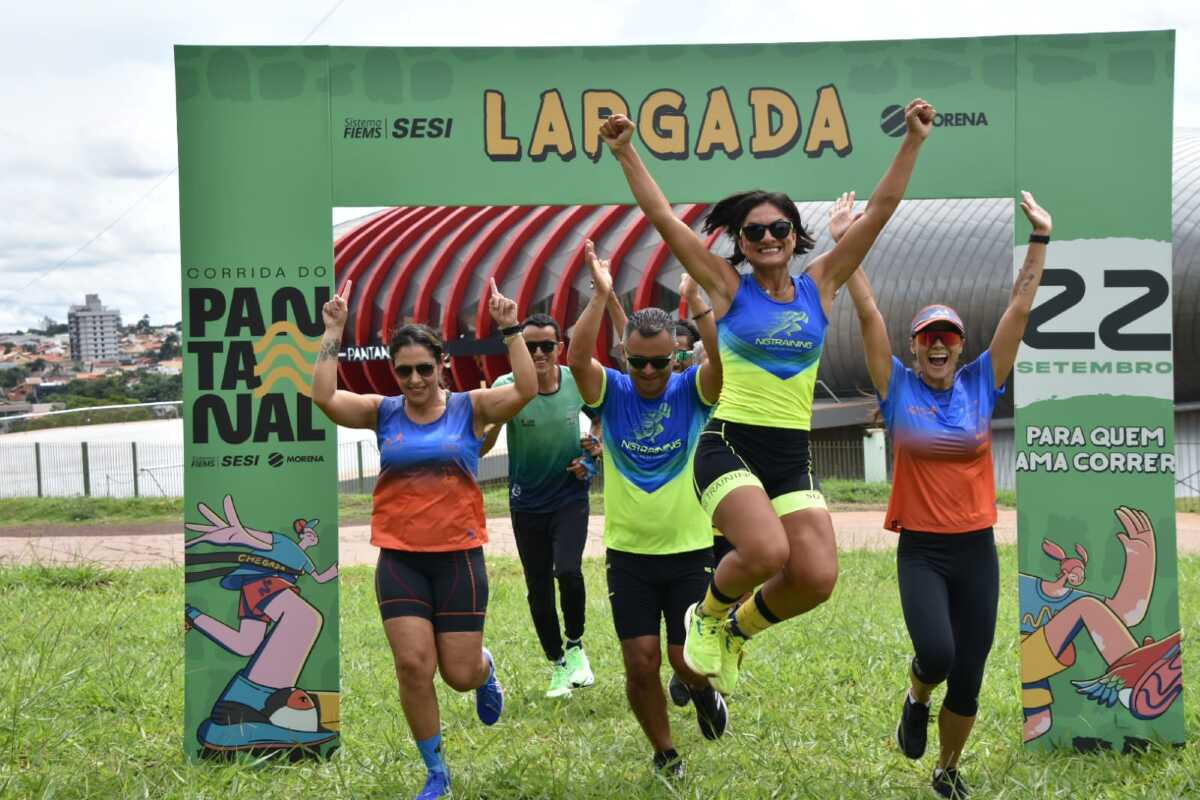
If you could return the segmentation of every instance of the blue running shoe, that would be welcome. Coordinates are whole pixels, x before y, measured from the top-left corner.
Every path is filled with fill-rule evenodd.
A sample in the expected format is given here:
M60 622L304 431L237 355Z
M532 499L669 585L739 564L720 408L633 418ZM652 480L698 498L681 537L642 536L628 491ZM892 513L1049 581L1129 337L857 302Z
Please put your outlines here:
M485 683L475 690L477 715L482 723L486 725L493 725L500 719L504 704L504 696L503 689L496 675L494 659L489 650L485 647L483 653L490 665L489 675Z
M442 797L448 796L450 792L450 777L448 772L440 771L429 771L425 784L422 789L416 796L416 800L435 800Z

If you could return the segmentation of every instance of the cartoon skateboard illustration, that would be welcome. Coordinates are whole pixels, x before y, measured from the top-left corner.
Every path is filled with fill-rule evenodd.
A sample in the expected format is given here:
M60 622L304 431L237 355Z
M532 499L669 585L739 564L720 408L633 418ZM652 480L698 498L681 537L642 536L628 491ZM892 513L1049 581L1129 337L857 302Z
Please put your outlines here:
M231 626L191 605L185 606L187 628L201 633L228 652L250 659L243 669L234 674L215 702L210 717L203 721L196 732L205 756L244 750L258 753L311 748L334 739L338 733L326 725L337 722L337 694L306 691L296 684L324 623L321 613L303 598L297 581L306 574L320 584L337 578L337 564L319 572L305 551L318 542L317 519L296 519L293 524L296 541L286 535L246 527L239 519L232 496L224 496L225 519L202 502L197 507L208 523L185 523L185 529L201 534L186 542L186 566L221 565L187 573L187 582L220 578L220 587L239 592L238 625ZM220 548L199 552L191 549L202 544Z
M1156 546L1152 524L1146 512L1122 506L1114 511L1124 530L1116 534L1124 549L1127 563L1114 596L1107 598L1078 588L1086 581L1087 550L1076 544L1074 556L1068 556L1062 547L1049 539L1043 540L1043 551L1058 562L1059 572L1054 580L1020 573L1022 699L1025 719L1024 741L1029 742L1047 733L1053 725L1050 678L1071 668L1076 662L1074 639L1086 630L1108 669L1098 677L1071 681L1079 693L1105 707L1124 706L1137 719L1153 719L1164 713L1182 692L1180 632L1176 631L1156 641L1147 636L1139 644L1129 629L1141 623L1149 609L1155 574Z

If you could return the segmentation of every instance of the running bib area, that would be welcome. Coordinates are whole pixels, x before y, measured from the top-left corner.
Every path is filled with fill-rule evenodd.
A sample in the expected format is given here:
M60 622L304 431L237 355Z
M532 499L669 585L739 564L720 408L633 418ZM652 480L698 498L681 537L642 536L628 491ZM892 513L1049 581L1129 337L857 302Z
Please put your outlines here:
M920 95L940 110L906 198L1012 198L1027 188L1056 216L1044 277L1014 371L1022 626L1000 626L997 647L1021 641L1025 740L1030 747L1123 751L1145 742L1184 742L1174 510L1171 302L1171 139L1174 33L1159 32L843 43L578 48L176 47L182 264L187 574L184 750L190 760L241 752L330 755L339 745L337 432L309 397L323 326L321 310L360 253L333 253L329 212L336 207L405 206L397 215L426 215L416 247L470 221L447 257L394 281L354 281L352 305L377 312L349 332L338 371L366 383L355 390L390 393L379 335L406 315L434 326L481 365L453 375L463 385L507 371L480 303L491 275L452 272L511 228L527 246L548 219L544 206L574 206L599 242L618 222L588 216L599 206L632 202L625 180L598 135L604 117L621 112L635 120L637 146L672 202L697 204L749 186L786 189L796 201L826 201L852 189L865 199L893 157L904 129L903 102ZM563 260L550 313L571 324L588 280L579 255L557 239L514 251L502 262L523 318L538 287L519 278L553 253ZM1087 550L1084 580L1069 602L1047 601L1061 565L1041 546L1048 537L1068 552ZM1099 646L1086 633L1106 608L1134 646ZM1080 617L1071 641L1058 641L1047 623L1065 614ZM1024 262L1028 225L1014 229L1013 275ZM772 345L803 347L792 328L782 324ZM619 288L633 287L615 254L613 270ZM397 257L383 247L370 262Z

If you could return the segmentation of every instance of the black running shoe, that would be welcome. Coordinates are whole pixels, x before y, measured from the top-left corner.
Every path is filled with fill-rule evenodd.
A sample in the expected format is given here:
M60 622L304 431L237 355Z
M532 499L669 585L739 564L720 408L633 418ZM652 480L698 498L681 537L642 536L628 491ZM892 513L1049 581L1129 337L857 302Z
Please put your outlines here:
M686 684L673 671L668 683L668 693L674 705L680 707L684 707L689 703L691 698L690 691Z
M728 720L728 710L723 696L713 688L708 687L703 690L691 692L691 697L695 706L698 725L703 736L710 741L721 737L727 728Z
M673 749L654 753L653 762L655 772L665 777L675 779L682 779L684 775L683 762L676 750Z
M955 768L945 769L938 767L933 770L932 787L935 792L942 797L954 800L965 800L968 796L969 790Z
M896 739L901 751L910 759L920 759L925 752L927 740L927 728L929 721L929 706L914 702L906 691L903 711L896 732Z

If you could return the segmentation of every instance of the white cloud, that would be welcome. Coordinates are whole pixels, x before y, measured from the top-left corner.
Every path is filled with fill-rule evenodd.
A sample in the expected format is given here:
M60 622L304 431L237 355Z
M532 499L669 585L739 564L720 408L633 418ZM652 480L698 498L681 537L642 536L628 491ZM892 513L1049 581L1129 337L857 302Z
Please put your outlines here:
M257 3L185 0L169 3L76 1L66 4L10 4L0 36L0 208L0 330L29 327L44 315L64 319L67 306L93 291L131 320L147 312L155 322L180 318L177 185L173 177L87 249L59 269L54 268L137 201L175 165L173 44L178 43L233 44L296 44L334 5L336 0L300 0ZM787 4L772 0L745 0L736 4L711 0L576 2L463 2L445 3L345 0L309 43L318 44L412 46L645 44L693 42L823 41L1177 28L1175 125L1200 127L1200 9L1162 0L1104 8L1091 2L976 4L938 0L915 7L910 4Z

